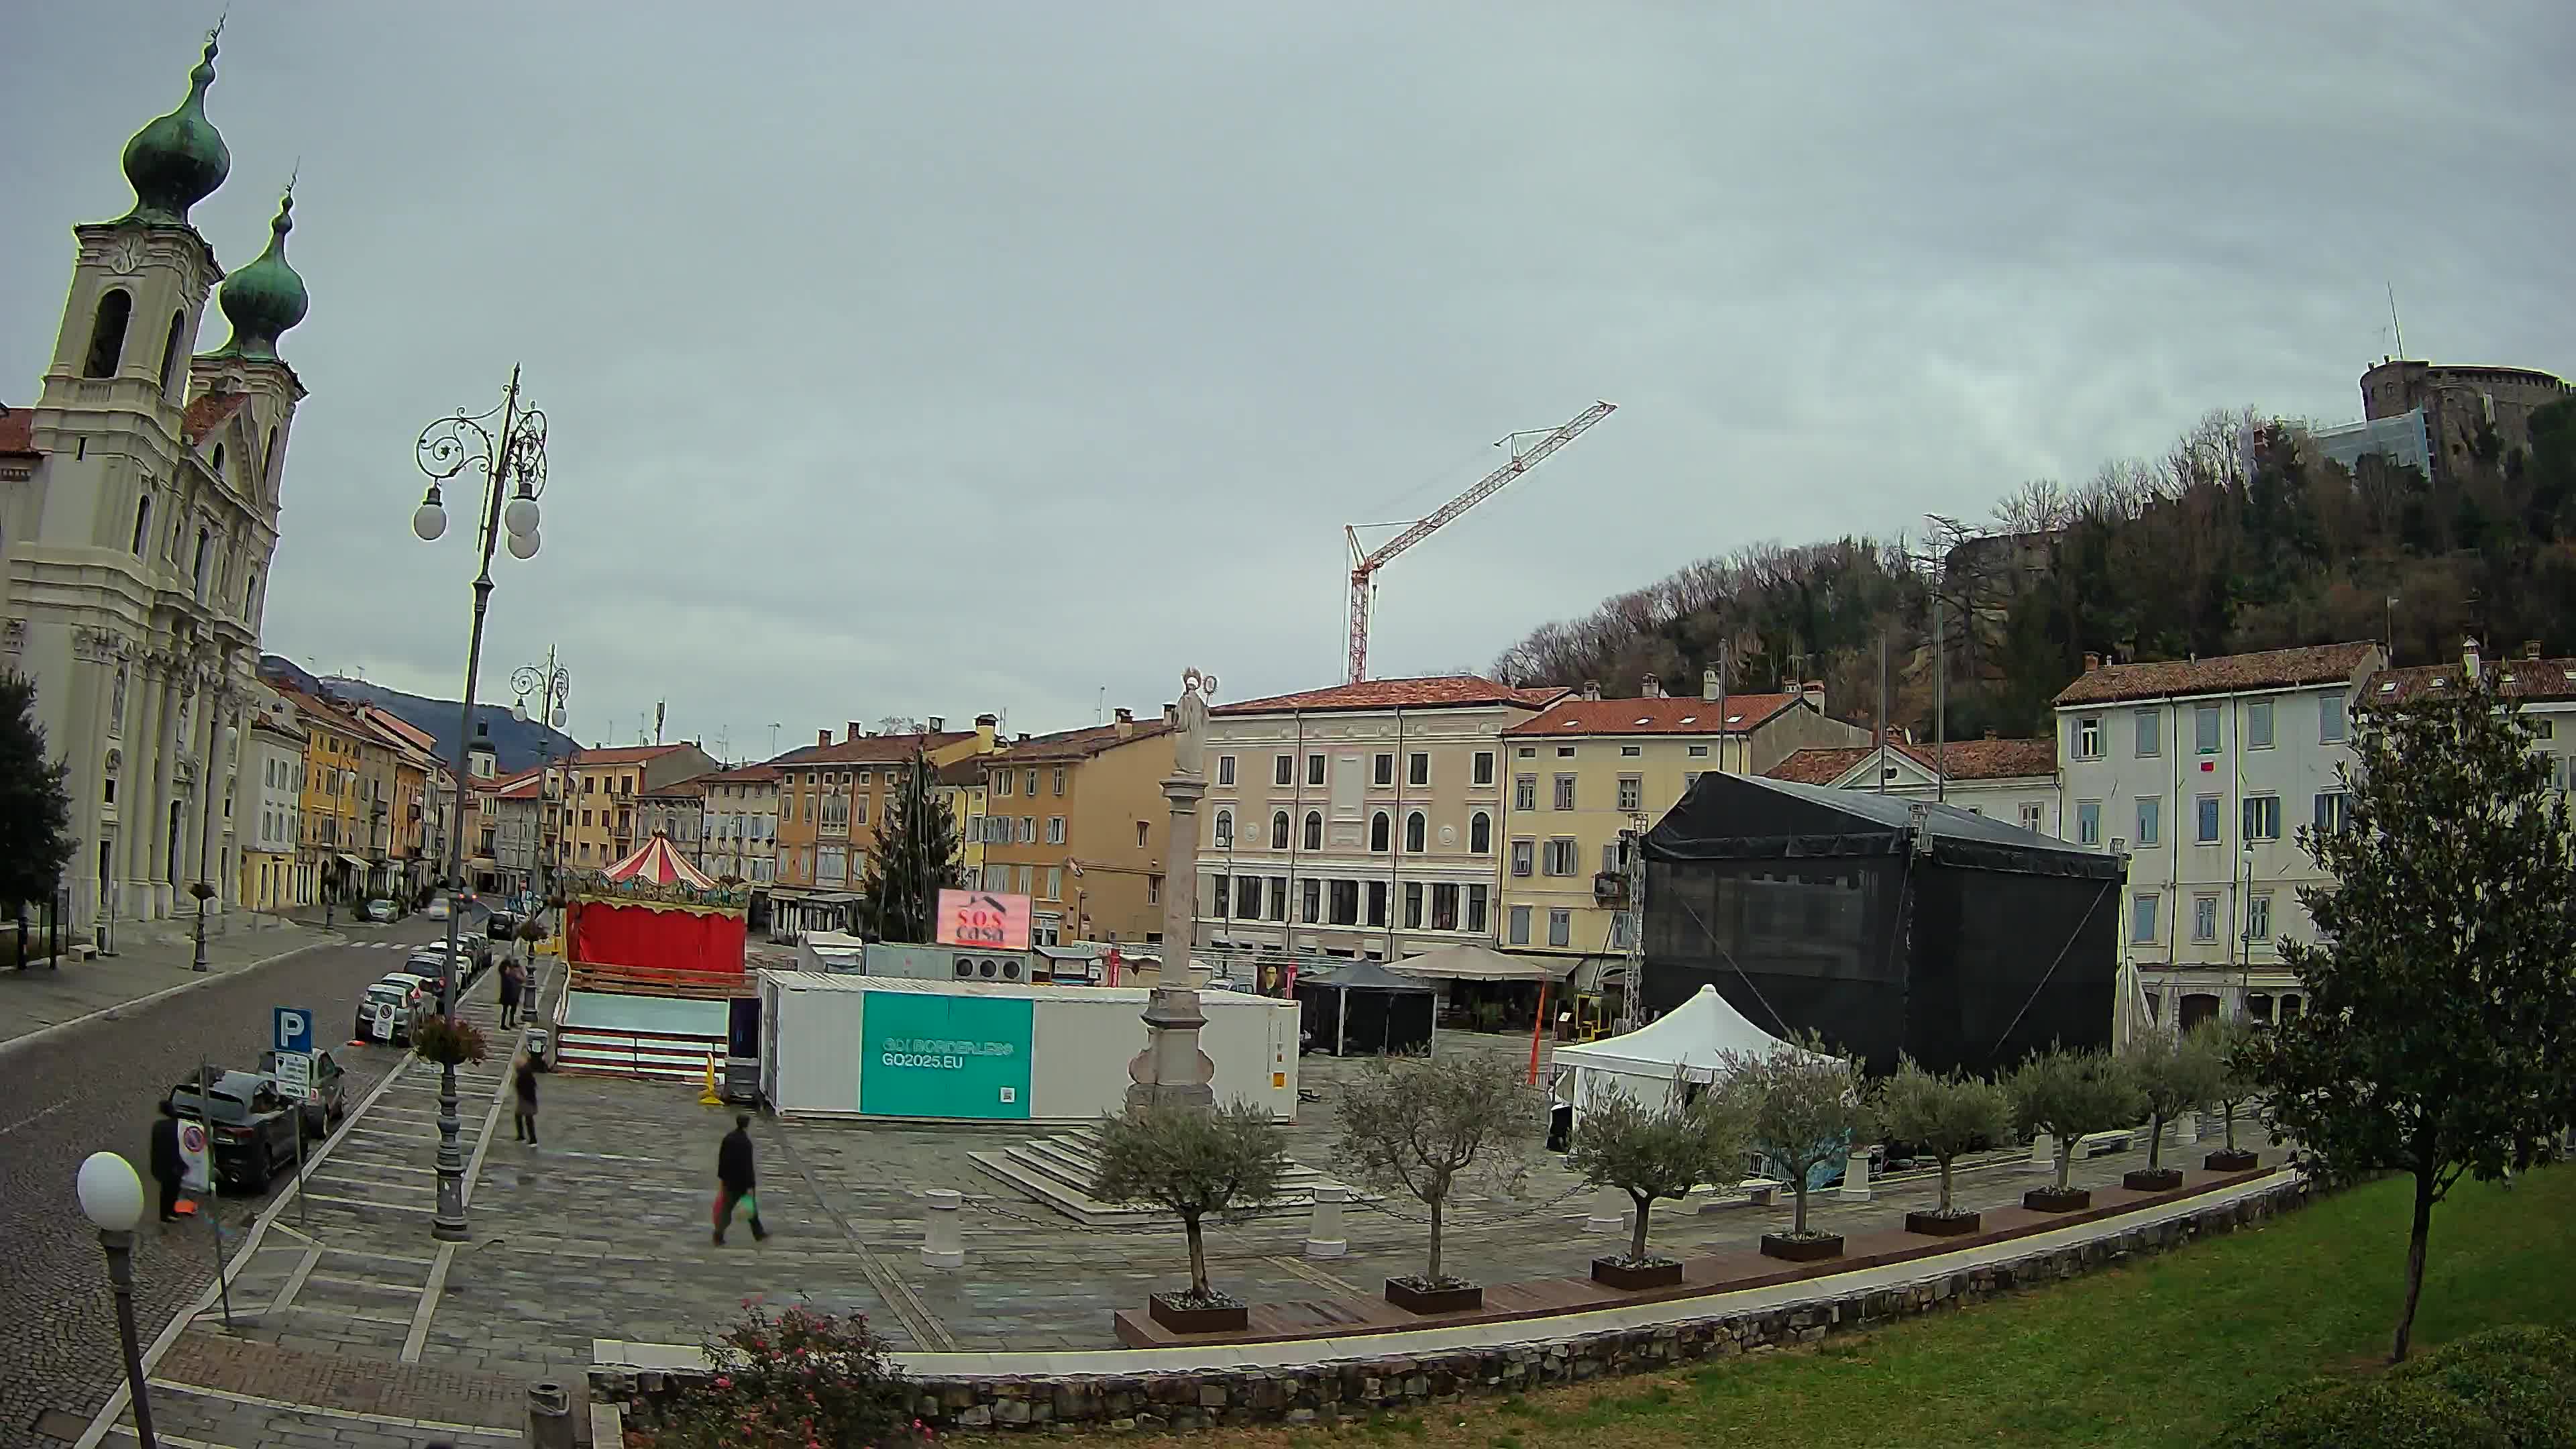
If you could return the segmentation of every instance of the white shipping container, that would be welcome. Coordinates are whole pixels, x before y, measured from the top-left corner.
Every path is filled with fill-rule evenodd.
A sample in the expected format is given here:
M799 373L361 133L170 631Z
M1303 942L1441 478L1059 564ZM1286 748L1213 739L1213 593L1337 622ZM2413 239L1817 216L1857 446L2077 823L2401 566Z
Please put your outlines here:
M1147 989L942 982L766 970L760 974L764 1032L763 1091L783 1116L998 1122L1086 1122L1123 1107L1130 1061L1146 1046ZM1250 1101L1266 1107L1280 1120L1294 1120L1297 1103L1299 1009L1296 1002L1241 993L1207 992L1198 997L1206 1020L1198 1042L1215 1067L1212 1085L1219 1102Z

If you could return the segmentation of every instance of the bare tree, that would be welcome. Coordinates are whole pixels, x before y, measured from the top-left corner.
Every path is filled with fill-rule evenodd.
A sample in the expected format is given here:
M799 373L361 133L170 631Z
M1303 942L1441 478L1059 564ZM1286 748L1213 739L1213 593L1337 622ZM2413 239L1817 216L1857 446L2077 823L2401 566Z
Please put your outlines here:
M1721 1055L1718 1068L1730 1092L1740 1093L1756 1150L1787 1177L1794 1195L1793 1237L1808 1237L1809 1182L1815 1170L1846 1157L1853 1141L1870 1132L1876 1116L1859 1061L1830 1054L1820 1037L1809 1033L1764 1052L1729 1052Z
M1149 1204L1179 1216L1186 1234L1191 1270L1191 1307L1231 1303L1210 1288L1202 1225L1208 1216L1233 1223L1272 1199L1288 1166L1283 1129L1261 1105L1241 1101L1210 1112L1142 1109L1104 1118L1099 1131L1099 1157L1091 1194L1103 1202Z
M1347 1175L1370 1188L1408 1194L1428 1208L1430 1235L1426 1269L1416 1285L1430 1290L1454 1285L1443 1266L1444 1212L1452 1194L1468 1180L1504 1191L1517 1182L1524 1170L1523 1154L1538 1108L1537 1096L1524 1085L1520 1070L1506 1057L1461 1053L1437 1058L1379 1057L1364 1062L1354 1078L1342 1084L1336 1104L1336 1162Z
M1704 1093L1688 1105L1675 1100L1653 1109L1614 1087L1590 1103L1576 1124L1567 1164L1587 1185L1616 1187L1631 1196L1636 1212L1627 1262L1639 1266L1647 1262L1648 1219L1652 1204L1661 1199L1681 1200L1700 1182L1734 1178L1751 1140L1749 1120L1739 1097L1725 1092Z

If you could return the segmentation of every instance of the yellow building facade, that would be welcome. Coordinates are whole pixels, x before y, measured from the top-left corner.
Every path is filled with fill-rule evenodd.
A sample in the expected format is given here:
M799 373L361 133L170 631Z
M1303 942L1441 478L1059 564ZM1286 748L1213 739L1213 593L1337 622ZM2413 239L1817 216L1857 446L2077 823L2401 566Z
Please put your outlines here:
M1159 787L1175 765L1171 727L1164 719L1139 723L1124 709L1108 724L1020 740L981 761L985 783L980 876L986 890L1031 897L1034 942L1161 942L1164 917L1169 806Z
M363 774L364 754L372 737L351 715L314 696L282 690L306 735L297 856L316 901L354 901L365 891L369 867Z

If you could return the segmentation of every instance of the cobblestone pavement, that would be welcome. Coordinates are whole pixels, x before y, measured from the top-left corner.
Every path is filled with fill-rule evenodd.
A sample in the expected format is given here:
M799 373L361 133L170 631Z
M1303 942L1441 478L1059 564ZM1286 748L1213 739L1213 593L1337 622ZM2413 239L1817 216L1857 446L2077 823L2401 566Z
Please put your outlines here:
M250 1065L267 1045L273 1005L312 1008L326 1028L343 1030L365 985L399 962L398 948L430 937L427 923L353 940L315 936L323 944L272 964L229 970L185 991L33 1040L0 1044L0 1239L8 1243L8 1270L0 1275L0 1446L31 1441L35 1419L49 1409L90 1416L122 1379L110 1297L98 1240L78 1211L72 1186L79 1161L101 1147L119 1151L140 1167L147 1161L148 1131L159 1098L204 1056L219 1064ZM215 1245L203 1225L165 1229L147 1221L138 1236L135 1265L138 1328L146 1343L213 1281ZM395 1057L389 1049L342 1049L355 1094L381 1079ZM214 1211L236 1245L265 1198L227 1196ZM149 963L137 941L116 962ZM62 976L74 979L98 966L66 962ZM160 968L186 980L184 958ZM0 1014L1 1030L31 1019ZM0 981L0 1013L13 999ZM139 984L154 990L167 981L146 977Z
M487 1134L471 1198L474 1238L450 1250L427 1239L429 1109L425 1084L400 1080L317 1179L308 1224L269 1237L236 1294L285 1305L233 1337L282 1349L442 1368L483 1381L581 1380L594 1338L695 1344L755 1297L866 1313L900 1348L1032 1351L1115 1347L1109 1314L1178 1279L1185 1260L1175 1229L1085 1230L981 1175L964 1154L1011 1138L1012 1131L760 1122L761 1207L772 1237L757 1244L739 1226L725 1247L709 1241L713 1155L733 1110L700 1105L696 1088L565 1076L544 1079L541 1147L513 1143L503 1127L497 1070L472 1075L467 1120ZM1419 1271L1425 1232L1417 1208L1391 1203L1350 1213L1348 1257L1318 1262L1302 1258L1302 1215L1212 1232L1216 1277L1254 1300L1376 1294L1383 1277ZM1585 1272L1590 1258L1625 1241L1585 1231L1593 1200L1553 1158L1539 1157L1516 1195L1466 1202L1452 1212L1448 1253L1455 1270L1489 1281ZM1659 1209L1653 1242L1672 1253L1741 1245L1786 1225L1790 1210L1737 1204ZM939 1272L919 1265L919 1193L934 1186L967 1193L965 1269ZM1935 1186L1919 1179L1884 1184L1866 1204L1821 1194L1810 1203L1815 1225L1853 1230L1931 1203ZM2037 1176L2015 1161L1960 1174L1959 1201L1971 1207L2013 1203ZM1312 1103L1291 1134L1295 1155L1327 1164L1328 1113ZM2130 1151L2079 1163L2078 1183L2111 1183L2141 1155ZM1467 1036L1442 1038L1442 1051L1526 1051L1525 1044ZM1309 1058L1309 1083L1328 1083L1346 1064Z

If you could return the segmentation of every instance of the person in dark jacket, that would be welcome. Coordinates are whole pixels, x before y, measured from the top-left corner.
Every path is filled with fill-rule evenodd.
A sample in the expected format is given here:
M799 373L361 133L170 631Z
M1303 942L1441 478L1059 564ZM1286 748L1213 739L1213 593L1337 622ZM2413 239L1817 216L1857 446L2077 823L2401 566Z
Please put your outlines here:
M514 1103L514 1140L523 1140L532 1145L537 1143L537 1114L538 1110L536 1072L532 1058L523 1053L516 1062L513 1073Z
M500 1024L503 1029L513 1029L518 1023L518 1016L523 987L523 976L518 961L512 959L504 962L499 985Z
M159 1187L159 1220L164 1223L180 1221L177 1209L185 1167L180 1141L180 1125L170 1102L166 1098L159 1105L160 1116L151 1130L149 1155L151 1173Z
M714 1215L713 1242L721 1245L738 1204L750 1200L748 1220L756 1241L765 1239L767 1234L758 1212L753 1144L748 1131L751 1121L750 1113L738 1113L734 1130L721 1141L718 1158L719 1196Z

